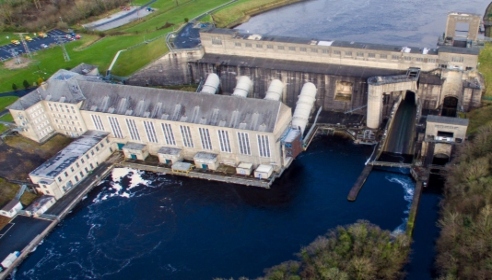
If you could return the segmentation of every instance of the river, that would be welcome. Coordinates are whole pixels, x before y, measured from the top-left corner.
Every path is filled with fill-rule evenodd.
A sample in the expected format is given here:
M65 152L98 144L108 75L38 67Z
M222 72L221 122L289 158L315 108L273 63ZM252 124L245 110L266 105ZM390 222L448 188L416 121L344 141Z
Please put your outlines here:
M393 232L403 230L414 190L414 184L408 175L398 172L373 171L355 203L345 200L349 190L372 151L372 147L355 145L344 139L318 135L307 151L300 156L271 190L197 180L125 169L118 169L105 181L91 192L20 266L13 279L211 279L215 277L257 277L262 275L264 269L294 258L299 249L334 227L365 219ZM475 0L400 1L368 0L357 1L313 0L277 9L255 17L238 28L254 33L342 40L424 47L433 47L444 29L447 12L457 11L483 14L488 2ZM437 183L431 183L429 188L424 191L414 233L412 261L406 268L409 279L432 279L433 244L438 234L436 223L440 189Z
M350 141L334 137L318 136L306 152L297 159L280 180L269 190L150 173L124 169L116 169L110 178L92 191L72 212L21 265L15 275L14 279L150 279L154 278L171 279L211 279L215 277L257 277L262 275L263 269L294 258L294 254L318 236L339 225L350 224L362 218L391 231L399 231L403 229L412 198L414 184L406 174L373 171L355 203L349 203L346 198L351 186L359 174L372 151L372 147L354 145Z

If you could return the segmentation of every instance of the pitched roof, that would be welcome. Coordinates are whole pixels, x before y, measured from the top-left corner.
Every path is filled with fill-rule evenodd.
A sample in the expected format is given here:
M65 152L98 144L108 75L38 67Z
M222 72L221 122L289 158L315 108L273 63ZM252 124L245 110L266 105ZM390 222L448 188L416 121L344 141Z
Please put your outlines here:
M139 117L174 121L249 130L267 132L273 132L278 119L282 114L290 113L291 109L281 102L261 99L235 97L237 96L200 94L181 91L130 86L80 81L79 85L86 98L82 106L81 110Z

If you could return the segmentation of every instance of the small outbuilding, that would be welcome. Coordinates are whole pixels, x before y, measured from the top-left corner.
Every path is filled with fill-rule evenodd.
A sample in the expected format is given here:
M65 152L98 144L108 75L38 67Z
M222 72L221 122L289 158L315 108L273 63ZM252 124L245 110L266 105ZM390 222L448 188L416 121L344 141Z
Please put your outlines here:
M251 163L241 162L236 168L236 174L250 176L253 169L253 164Z
M14 198L3 207L0 211L0 215L10 218L13 218L19 211L23 209L23 207L19 200L20 199Z
M196 167L201 169L208 170L216 170L218 166L218 156L217 154L202 152L198 152L194 157L194 162Z
M55 196L44 195L38 198L26 208L25 213L31 216L38 216L46 212L56 201Z
M148 157L149 153L146 145L138 143L128 142L122 149L126 158L128 159L139 160L144 160Z
M165 164L173 164L175 163L183 160L183 156L181 152L182 150L177 148L165 147L161 147L158 151L158 158L160 163Z
M269 165L260 164L256 169L254 173L254 177L260 179L268 179L273 173L273 166Z

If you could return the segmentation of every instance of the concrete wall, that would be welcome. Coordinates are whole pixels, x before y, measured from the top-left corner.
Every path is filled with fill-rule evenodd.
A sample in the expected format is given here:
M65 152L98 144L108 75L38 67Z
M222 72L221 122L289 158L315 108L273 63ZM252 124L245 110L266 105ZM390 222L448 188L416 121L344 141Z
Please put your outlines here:
M404 53L399 47L395 46L392 51L384 50L359 48L352 46L348 47L326 46L317 45L317 40L312 43L282 42L272 40L268 41L246 39L231 33L216 33L200 32L201 41L206 53L211 53L257 57L298 61L336 64L354 66L362 66L376 68L394 69L405 70L410 67L418 67L425 71L434 69L438 67L439 56L436 54L424 54L420 52Z
M218 154L218 159L220 163L236 166L240 162L249 162L256 165L261 164L272 164L279 170L283 165L281 154L280 141L277 141L288 126L292 118L291 114L283 114L277 121L277 129L272 133L266 133L234 129L229 128L178 122L118 115L95 112L81 111L82 116L89 130L96 130L92 120L91 115L99 115L104 126L104 130L110 133L113 142L125 144L128 142L133 142L147 145L148 152L153 155L157 155L160 148L164 146L182 149L181 153L184 159L192 161L196 153L206 151L202 148L199 127L209 129L210 138L212 146L212 150L207 150L207 152ZM269 140L271 155L269 158L260 157L257 140L257 135L267 135ZM248 133L251 153L251 155L244 155L240 154L239 149L238 132L243 132ZM224 130L228 132L231 149L230 153L221 151L219 141L218 130ZM149 142L143 122L144 120L152 122L157 136L158 143ZM190 127L191 134L194 147L186 147L183 140L180 130L181 125ZM108 116L117 118L124 138L115 138L112 131ZM163 122L171 125L176 145L172 145L166 142L162 126ZM129 131L125 119L134 119L141 140L131 139Z

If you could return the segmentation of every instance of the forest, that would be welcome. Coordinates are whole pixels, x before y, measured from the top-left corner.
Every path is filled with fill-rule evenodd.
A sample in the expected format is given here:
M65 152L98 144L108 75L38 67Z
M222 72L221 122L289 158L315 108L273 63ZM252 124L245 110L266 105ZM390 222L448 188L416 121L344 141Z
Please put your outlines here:
M54 28L66 28L87 18L94 16L103 15L110 10L124 6L129 4L129 0L0 0L0 31L44 31Z

